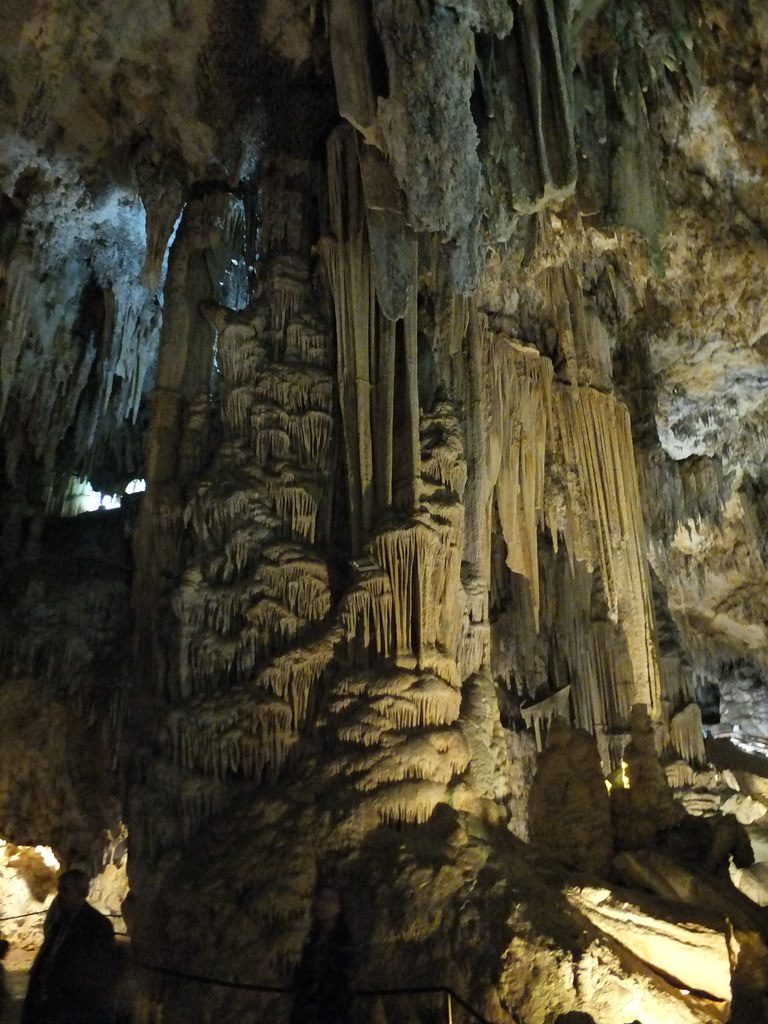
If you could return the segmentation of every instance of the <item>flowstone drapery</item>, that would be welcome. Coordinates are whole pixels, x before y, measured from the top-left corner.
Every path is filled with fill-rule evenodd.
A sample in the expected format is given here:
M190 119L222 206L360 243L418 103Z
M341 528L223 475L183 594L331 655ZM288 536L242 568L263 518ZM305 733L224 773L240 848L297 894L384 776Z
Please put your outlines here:
M412 246L407 231L390 251L410 260L395 313L376 261L365 182L366 147L348 127L335 131L326 150L329 224L320 224L317 264L311 257L312 195L325 210L323 177L307 163L275 164L264 182L263 256L258 300L246 314L203 306L217 333L221 426L211 463L190 485L184 517L185 567L173 590L176 626L161 650L171 665L158 753L135 802L136 891L147 895L135 928L139 944L158 953L149 915L154 874L184 889L174 851L178 830L208 848L227 847L223 921L217 960L246 964L232 943L245 932L262 980L285 985L300 957L315 881L333 874L363 949L382 941L350 883L399 829L456 830L446 869L446 894L460 891L457 872L474 829L490 844L509 814L524 819L526 795L515 780L500 709L512 704L508 725L529 731L540 749L557 715L593 733L579 756L564 760L531 810L531 838L556 862L605 873L610 862L608 798L600 774L620 761L633 704L647 704L660 730L663 716L642 516L627 409L607 388L604 337L584 313L576 275L546 269L538 284L550 294L556 280L569 281L546 351L518 339L474 302L443 302L444 256ZM560 854L548 849L547 813L561 799L568 808ZM269 216L286 209L277 196L300 181L306 190L302 206L297 194L287 236ZM237 904L232 884L245 871L258 893L248 915ZM190 1011L187 995L157 990L173 1020ZM507 852L526 878L525 906L537 884L517 847ZM284 878L268 852L291 835ZM579 810L582 803L595 810L597 790L603 795L590 832ZM678 996L683 1020L710 1020ZM407 833L402 848L418 858L420 832ZM424 935L416 955L426 963L433 938ZM393 952L387 960L403 978L409 970ZM273 998L268 1012L282 1020L287 1008ZM669 731L677 750L683 742L679 724ZM511 939L502 928L497 955ZM470 957L467 978L481 968ZM584 771L593 779L582 793Z

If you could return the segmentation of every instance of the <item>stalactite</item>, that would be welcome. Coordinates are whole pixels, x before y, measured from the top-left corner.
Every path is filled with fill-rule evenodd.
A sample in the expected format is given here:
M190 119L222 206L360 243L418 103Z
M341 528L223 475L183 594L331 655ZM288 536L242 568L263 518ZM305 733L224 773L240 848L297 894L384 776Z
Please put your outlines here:
M139 162L138 172L142 202L146 214L147 230L147 245L142 274L142 278L147 287L157 290L161 285L161 280L170 237L183 208L183 198L179 183L169 174L156 175L156 168L152 159L155 154L149 155L146 165Z
M279 364L270 365L268 371L253 374L251 378L254 383L254 396L257 401L269 401L291 415L300 415L313 410L322 411L329 415L333 413L334 391L333 379L326 371L314 366L290 366Z
M568 382L574 385L580 383L579 374L580 362L576 354L588 355L589 344L584 323L583 298L572 268L568 266L560 266L545 270L545 290L551 306L559 344L566 362Z
M476 579L484 581L487 590L490 586L490 496L492 490L489 479L488 419L489 415L485 368L488 355L488 334L485 321L473 303L469 307L466 343L464 347L464 375L467 381L465 447L468 481L465 496L466 518L465 557Z
M345 445L353 552L359 552L370 531L373 515L373 461L370 410L371 383L369 362L371 309L372 303L370 264L364 220L365 212L354 131L340 126L328 139L328 185L332 238L324 241L323 251L328 266L336 313L336 324L339 392Z
M418 248L400 213L400 192L385 162L367 150L361 151L354 133L346 126L336 129L328 140L328 183L331 237L322 239L321 247L328 268L336 316L338 384L344 432L353 553L360 553L373 528L374 513L383 514L394 504L408 512L416 502L419 470L419 415L417 369ZM402 421L396 423L394 396L398 347L402 374ZM393 442L397 430L405 447L398 467L393 462ZM394 478L401 484L401 493L394 493Z
M469 755L464 737L456 730L445 729L440 731L432 730L423 731L414 736L400 734L387 739L377 748L357 754L345 760L343 768L344 772L353 778L353 785L360 791L369 792L396 782L416 780L426 780L447 784L454 776L462 773L467 767Z
M309 275L305 255L284 251L274 257L271 262L270 270L272 301L270 307L270 317L280 341L280 349L271 353L273 360L278 361L284 358L283 346L289 326L293 321L300 320L312 308L314 299L312 282Z
M374 539L371 546L375 559L389 576L394 605L395 645L397 656L405 666L414 654L422 665L436 647L443 650L454 663L458 652L458 631L460 553L455 538L452 544L448 536L442 536L426 522L418 522L380 533ZM448 604L447 615L441 614L446 600Z
M161 344L158 359L152 424L147 450L147 488L136 536L135 600L137 611L137 649L147 677L159 674L164 680L168 671L151 672L148 664L173 665L165 650L173 624L170 617L160 631L152 617L167 599L168 577L180 572L182 486L198 472L207 459L207 411L214 352L214 328L199 314L199 302L222 299L221 281L234 251L242 250L242 238L220 230L232 220L237 223L241 202L231 195L211 194L188 203L170 256ZM179 514L178 526L159 532L158 519L165 506L176 506Z
M384 824L407 823L419 824L427 821L439 803L444 802L446 797L445 785L424 781L403 781L383 787L372 797L373 806L379 818Z
M707 761L707 757L704 743L701 710L698 704L690 703L682 710L672 716L669 723L670 741L672 746L681 758L693 765L704 765Z
M439 802L447 800L448 786L467 769L469 753L463 733L456 727L461 701L460 686L451 685L434 675L397 670L383 671L379 668L374 672L343 677L334 683L327 715L342 746L330 769L331 775L346 778L361 795L357 813L388 822L424 821Z
M537 749L540 753L543 749L549 724L555 716L566 721L570 720L569 702L571 687L567 686L561 690L544 698L533 705L521 708L521 714L527 728L533 727Z
M371 142L375 141L376 131L376 102L369 64L369 51L371 30L370 14L366 5L358 0L332 0L330 7L330 35L331 55L339 112Z
M551 418L552 363L533 350L497 337L491 345L493 395L491 412L490 477L495 486L500 519L507 550L506 562L510 570L527 578L532 590L534 619L537 629L539 618L538 528L541 524L544 505L545 463Z
M185 774L180 789L180 795L182 830L185 837L191 835L198 830L201 824L222 808L226 791L220 780L206 776Z
M277 656L267 667L260 672L257 681L259 686L288 701L292 712L292 728L297 731L302 728L310 709L312 692L333 657L336 636L332 633L298 648Z
M372 545L375 559L384 569L389 577L394 605L395 645L398 657L412 651L413 593L413 585L415 550L414 534L418 527L412 527L410 531L395 530L376 537Z
M659 662L663 698L674 708L683 707L695 700L695 682L692 668L687 664L683 662L679 654L671 654L660 657Z
M223 491L213 486L202 485L184 511L184 525L191 526L197 536L204 542L221 540L224 544L223 534L228 534L228 545L235 550L240 546L244 536L253 536L253 528L237 535L230 532L237 524L249 521L256 526L275 528L277 521L270 514L265 498L253 486L235 487Z
M626 639L634 676L634 695L629 704L646 703L657 717L660 712L660 686L654 639L654 621L649 573L645 549L645 535L627 409L612 396L587 388L573 389L558 385L553 394L554 423L558 449L562 454L566 475L570 474L566 496L572 541L577 551L586 549L591 536L595 537L599 568L611 621L620 622Z
M393 614L394 606L392 589L389 576L382 572L374 571L365 573L355 586L348 590L343 602L342 615L348 639L352 641L360 637L365 648L371 648L377 654L384 658L389 658L393 644Z
M417 288L415 282L409 297L403 322L403 349L405 408L405 430L406 450L401 453L404 462L408 464L408 503L405 508L412 508L417 500L421 464L420 445L420 429L418 379L418 331ZM412 270L414 283L417 277L417 261L415 251Z
M575 137L573 62L569 54L572 32L570 7L557 4L554 0L524 0L517 8L512 33L477 46L476 64L488 115L479 125L485 172L490 182L488 216L496 237L507 240L516 236L519 215L540 211L551 204L560 203L575 191L577 176L577 145ZM507 145L508 139L527 139L527 144Z
M574 677L571 692L574 725L595 735L604 765L613 769L619 765L626 736L626 731L635 685L634 675L625 640L618 627L609 622L586 622L578 633L569 638L569 665Z
M18 257L10 262L5 273L6 302L4 333L2 341L3 360L0 369L0 418L4 417L9 394L20 353L29 330L30 320L39 299L43 290L42 284L36 280L31 263L28 259Z
M189 703L169 715L167 721L174 757L182 768L198 770L219 780L230 774L241 773L247 777L260 778L267 770L275 772L280 768L296 735L291 726L292 712L287 703L278 697L262 692L249 693L235 688L226 693L208 697L201 701Z
M291 418L288 425L288 433L293 446L298 452L303 463L318 466L322 472L329 472L332 452L333 419L328 412L316 410L309 410L300 416Z
M31 454L54 474L58 447L66 437L69 466L85 475L106 440L109 425L135 419L143 396L145 378L154 358L161 314L155 297L133 280L96 278L90 260L72 257L54 268L46 266L48 246L31 253L22 239L11 249L5 272L4 316L0 329L0 420L6 426L5 459L11 477Z
M280 564L272 564L264 560L259 566L255 575L255 583L277 599L293 613L304 619L315 620L323 618L330 609L330 598L327 568L323 563L313 560L302 552L288 552L296 559ZM274 548L268 548L263 551L265 559L274 555Z
M462 434L452 405L448 401L435 404L431 412L422 414L421 425L421 458L420 475L423 481L432 482L448 489L450 496L458 501L462 501L467 481L467 471Z
M318 496L309 492L305 487L298 483L290 485L282 481L274 488L275 494L275 505L278 516L290 526L291 535L303 539L309 544L313 544L316 538L317 518L320 504Z
M226 334L219 337L218 354L219 367L223 379L228 382L229 390L242 386L249 387L269 357L263 342L264 327L263 320L256 317L254 321L228 324ZM227 391L224 398L225 420L227 407Z

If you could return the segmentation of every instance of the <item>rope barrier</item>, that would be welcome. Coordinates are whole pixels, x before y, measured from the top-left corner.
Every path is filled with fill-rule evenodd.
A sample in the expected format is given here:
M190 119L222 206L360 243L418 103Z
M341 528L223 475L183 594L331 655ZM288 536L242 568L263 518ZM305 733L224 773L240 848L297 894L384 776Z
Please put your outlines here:
M193 974L170 968L161 967L130 957L129 962L134 966L155 974L203 984L244 991L284 995L293 995L297 990L293 987L266 985L255 983L248 983ZM353 989L348 994L354 998L373 998L383 996L433 995L449 996L480 1024L491 1024L481 1014L449 986L421 986L415 987L377 989ZM510 1012L510 1017L517 1024L521 1024L515 1014Z
M0 917L0 924L11 921L24 919L47 914L49 908L43 908L45 909L28 912L23 914ZM122 920L122 915L115 913L106 913L102 912L102 916L114 919Z
M161 967L147 963L131 956L129 960L132 965L151 973L218 987L248 991L276 994L291 994L296 990L292 987L266 985L213 978L207 976L193 974L170 968Z
M296 991L295 987L270 985L217 978L195 974L147 963L129 954L126 959L132 966L156 975L207 985L242 991L282 995L293 995ZM453 999L480 1024L491 1024L483 1016L456 992L448 986L422 986L409 988L365 989L351 990L349 995L354 998L373 998L383 996L431 995L443 995ZM45 909L8 917L0 918L0 922L21 919L46 913ZM127 932L117 932L116 937L129 937ZM514 1014L510 1014L512 1020L519 1024L519 1020ZM107 917L120 918L119 914L106 914Z

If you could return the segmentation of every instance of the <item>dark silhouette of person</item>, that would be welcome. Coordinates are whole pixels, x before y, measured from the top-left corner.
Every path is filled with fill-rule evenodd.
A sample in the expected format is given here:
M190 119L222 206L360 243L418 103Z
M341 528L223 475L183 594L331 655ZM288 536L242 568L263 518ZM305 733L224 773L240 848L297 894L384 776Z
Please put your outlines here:
M295 976L295 996L290 1020L292 1024L349 1024L351 1011L349 976L351 949L350 935L345 922L339 892L333 885L320 885L313 908L313 922Z
M31 968L28 989L21 1017L22 1024L111 1024L114 998L115 948L114 931L109 920L87 902L89 880L85 873L72 868L59 876L57 896L50 907L45 927L45 939Z
M0 1021L4 1020L10 1004L10 996L6 982L5 973L5 968L2 962L6 957L10 948L10 943L5 938L0 938Z

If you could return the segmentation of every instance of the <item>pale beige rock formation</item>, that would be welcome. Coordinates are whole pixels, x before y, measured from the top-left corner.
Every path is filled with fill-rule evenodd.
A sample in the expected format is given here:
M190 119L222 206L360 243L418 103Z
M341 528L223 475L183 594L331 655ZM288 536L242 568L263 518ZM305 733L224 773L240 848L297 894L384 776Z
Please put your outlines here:
M731 998L731 959L727 927L720 930L712 925L694 921L681 921L679 909L672 904L662 905L647 898L614 894L608 889L581 888L568 890L568 899L586 915L594 925L611 936L656 970L674 979L685 987L726 1002Z

